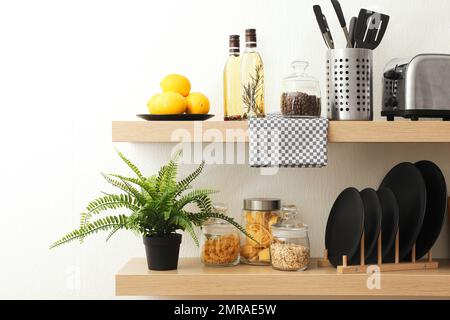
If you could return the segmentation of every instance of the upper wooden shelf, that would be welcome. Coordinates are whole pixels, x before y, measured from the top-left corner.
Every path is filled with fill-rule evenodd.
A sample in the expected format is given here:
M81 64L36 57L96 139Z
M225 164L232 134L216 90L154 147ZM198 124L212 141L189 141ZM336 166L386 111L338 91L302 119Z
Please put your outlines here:
M157 142L179 142L186 138L191 139L185 142L248 142L247 132L248 126L246 121L216 121L194 122L190 121L182 122L165 121L161 122L131 121L112 121L112 142L138 142L142 143ZM450 122L438 121L397 121L393 122L381 121L354 121L350 122L344 121L331 121L329 127L329 142L334 143L405 143L412 142L435 143L450 143Z
M129 261L116 275L116 296L223 296L289 296L312 297L360 297L405 298L409 297L432 298L450 298L450 260L441 260L439 269L427 270L385 272L381 273L381 289L371 289L367 288L368 274L338 274L334 268L330 267L318 268L316 259L312 261L309 269L303 272L289 272L277 271L268 266L257 266L239 265L235 267L214 268L202 266L198 258L188 258L180 259L178 270L170 271L147 271L146 259L138 258Z

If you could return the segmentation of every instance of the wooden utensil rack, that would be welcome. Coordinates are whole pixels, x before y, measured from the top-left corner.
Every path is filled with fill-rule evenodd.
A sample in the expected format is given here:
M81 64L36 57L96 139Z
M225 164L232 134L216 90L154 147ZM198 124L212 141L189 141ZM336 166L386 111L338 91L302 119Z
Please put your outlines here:
M375 264L379 269L381 271L397 271L412 270L433 269L437 269L439 265L438 261L433 261L431 249L428 253L426 260L416 261L416 245L413 246L411 256L411 262L400 262L399 245L399 233L397 233L395 241L395 263L383 263L382 256L382 244L381 231L377 243L377 264ZM348 257L345 255L342 256L342 265L337 265L337 273L346 274L363 273L367 273L367 268L374 264L366 264L365 257L365 249L364 232L361 237L360 248L360 263L357 265L348 265ZM318 261L319 268L320 267L332 266L328 258L328 250L325 248L323 259Z

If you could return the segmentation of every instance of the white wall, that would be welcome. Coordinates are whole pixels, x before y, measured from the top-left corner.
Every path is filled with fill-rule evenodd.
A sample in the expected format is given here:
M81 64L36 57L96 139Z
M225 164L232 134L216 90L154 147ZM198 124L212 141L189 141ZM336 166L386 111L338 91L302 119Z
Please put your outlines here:
M159 81L165 74L175 72L184 74L192 80L194 90L203 92L211 98L213 112L222 117L221 81L223 65L227 56L228 34L241 33L248 27L256 27L266 67L266 95L270 110L277 111L281 78L290 72L290 61L303 58L311 62L310 72L324 84L324 62L325 48L312 12L312 4L321 3L338 45L345 43L329 1L270 0L184 1L63 1L51 0L31 1L0 1L0 90L2 153L1 162L2 174L0 212L0 298L114 298L114 274L129 258L144 255L141 240L129 234L119 234L105 245L104 234L91 238L81 246L75 243L50 252L47 247L54 240L78 225L79 214L90 199L107 187L98 172L126 171L115 155L111 141L111 120L134 119L134 114L146 112L146 100L159 89ZM328 212L336 195L347 186L376 187L389 168L401 161L414 161L425 158L438 162L450 182L450 146L431 144L375 145L330 145L329 168L317 170L282 170L277 176L265 177L246 166L209 166L197 185L221 189L217 199L228 204L233 215L239 217L242 198L253 196L275 196L300 207L304 220L310 225L313 254L319 255L323 247L323 235ZM424 1L347 0L341 2L347 18L358 13L360 6L381 11L391 15L391 23L383 44L375 53L375 107L380 105L380 78L384 64L392 57L401 57L423 52L450 52L450 2L443 0ZM141 145L119 144L118 147L150 174L166 161L172 144ZM447 226L436 246L435 256L450 256ZM198 250L186 236L182 248L182 256L197 256ZM185 166L183 172L193 167Z

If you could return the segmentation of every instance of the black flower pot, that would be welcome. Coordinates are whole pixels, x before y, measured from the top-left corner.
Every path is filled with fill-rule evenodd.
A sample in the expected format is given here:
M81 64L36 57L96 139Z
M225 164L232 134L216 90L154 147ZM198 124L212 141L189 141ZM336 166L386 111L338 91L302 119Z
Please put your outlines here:
M179 253L180 244L181 244L182 235L174 233L167 236L161 237L152 236L148 237L144 236L143 241L145 246L148 268L150 270L172 270L177 269Z

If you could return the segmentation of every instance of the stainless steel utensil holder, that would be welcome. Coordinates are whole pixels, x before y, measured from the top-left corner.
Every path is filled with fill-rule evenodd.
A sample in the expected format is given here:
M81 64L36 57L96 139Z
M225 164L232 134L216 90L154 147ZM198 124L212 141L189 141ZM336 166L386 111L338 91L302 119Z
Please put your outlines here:
M363 121L369 121L373 120L373 106L372 95L373 87L372 68L373 54L372 50L355 48L347 48L343 49L332 49L327 51L327 105L328 117L330 120Z

